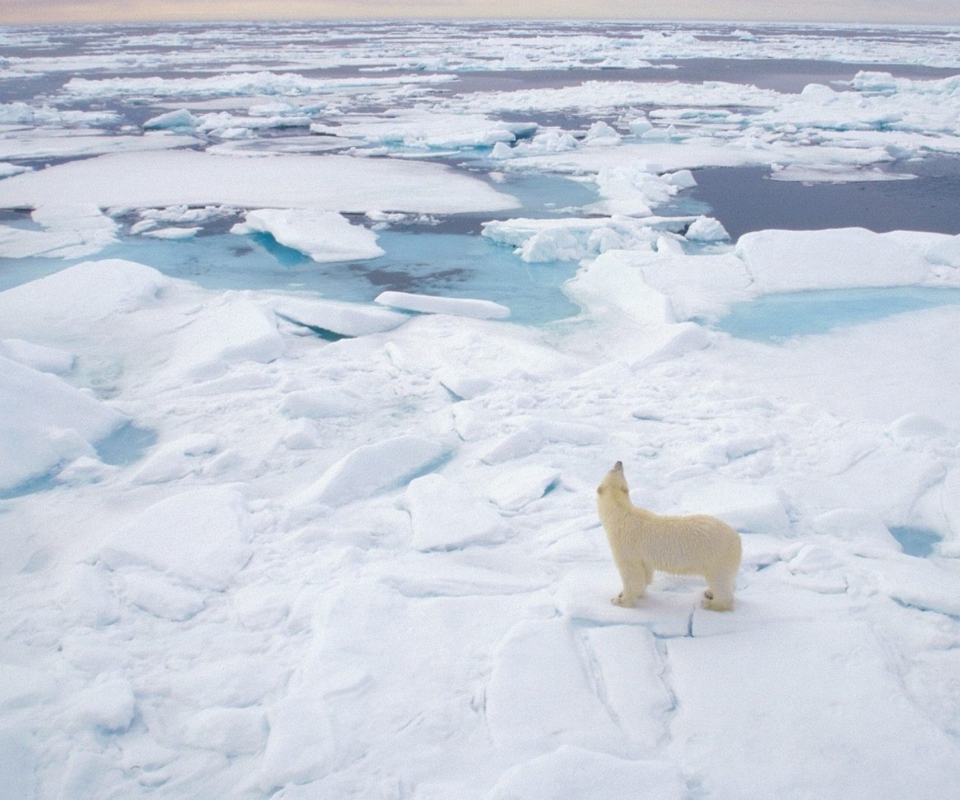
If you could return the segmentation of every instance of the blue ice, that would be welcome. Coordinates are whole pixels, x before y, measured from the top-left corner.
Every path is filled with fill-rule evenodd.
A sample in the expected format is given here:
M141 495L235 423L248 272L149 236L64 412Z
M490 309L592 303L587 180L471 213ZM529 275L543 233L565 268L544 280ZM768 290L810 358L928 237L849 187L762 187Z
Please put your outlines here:
M934 531L926 528L907 526L896 526L888 528L891 533L900 544L902 549L905 554L917 557L927 557L931 555L936 544L941 541L942 537Z
M960 304L960 289L951 288L906 286L902 287L823 290L770 294L751 301L734 304L728 315L717 322L715 327L738 338L771 343L778 343L796 336L826 333L837 328L878 320L899 313L955 304Z
M134 463L140 459L147 449L153 446L157 440L157 435L154 430L140 427L132 423L127 423L116 430L111 434L98 442L95 446L98 458L104 463L115 466L122 466Z

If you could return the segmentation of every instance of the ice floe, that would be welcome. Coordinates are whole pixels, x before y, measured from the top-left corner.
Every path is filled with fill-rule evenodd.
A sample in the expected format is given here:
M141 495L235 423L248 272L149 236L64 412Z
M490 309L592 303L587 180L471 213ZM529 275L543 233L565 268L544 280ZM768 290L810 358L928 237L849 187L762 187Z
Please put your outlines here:
M360 260L375 258L385 253L376 243L376 233L361 226L353 225L342 215L332 211L322 211L308 208L291 210L269 209L252 210L246 213L245 222L234 226L231 231L237 234L268 233L281 244L303 252L316 262Z
M515 208L517 201L479 180L436 165L331 156L321 158L302 156L248 160L185 151L161 152L146 154L121 154L67 163L38 172L17 175L0 182L0 207L41 206L66 196L99 206L156 207L182 204L193 205L219 204L251 208L296 208L311 207L321 210L364 213L373 210L449 213L468 211L491 211Z

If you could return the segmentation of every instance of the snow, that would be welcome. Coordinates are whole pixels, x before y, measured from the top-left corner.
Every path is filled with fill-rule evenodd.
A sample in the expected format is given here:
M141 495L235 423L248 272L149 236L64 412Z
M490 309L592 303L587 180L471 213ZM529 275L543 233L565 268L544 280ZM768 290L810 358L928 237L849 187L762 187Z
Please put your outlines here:
M892 159L916 179L889 186L922 187L926 157L958 152L956 79L883 73L886 62L957 68L956 32L937 29L823 31L811 26L674 25L419 22L3 30L13 95L37 78L44 94L3 106L0 248L10 287L0 294L0 783L16 798L419 798L571 800L581 798L946 798L960 781L960 398L960 306L950 303L769 343L741 339L712 326L735 304L776 292L960 285L959 236L922 231L762 230L729 241L717 217L685 203L699 165L764 165L775 179L812 181L889 179ZM712 513L739 529L745 550L733 613L702 610L702 580L659 573L636 609L611 605L620 583L595 507L595 487L614 461L623 460L635 503L662 514ZM776 68L749 82L689 81L652 61L723 58L783 65L784 58L879 65L851 80L778 90ZM192 259L190 276L241 265L240 248L258 248L265 235L306 255L265 288L211 288L163 274L169 262ZM483 282L548 284L554 277L577 310L542 327L520 324L519 305L487 299ZM465 243L500 249L516 273L487 276L483 258L463 266ZM574 206L547 194L559 175L596 193ZM904 528L928 533L926 556L901 545ZM390 252L399 236L415 241L407 265ZM453 229L435 268L420 257ZM367 294L341 294L349 281L363 282ZM385 224L373 232L345 214Z

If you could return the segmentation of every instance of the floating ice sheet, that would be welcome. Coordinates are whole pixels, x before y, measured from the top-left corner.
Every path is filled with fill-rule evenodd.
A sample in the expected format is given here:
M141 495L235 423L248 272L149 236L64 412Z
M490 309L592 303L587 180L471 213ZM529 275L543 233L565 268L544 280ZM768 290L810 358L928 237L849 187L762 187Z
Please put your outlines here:
M218 204L257 208L312 207L321 210L363 212L381 210L445 213L504 210L516 207L516 201L479 180L437 165L331 156L324 157L292 156L262 159L219 157L188 151L124 154L67 163L38 172L19 175L0 182L0 207L40 206L66 196L102 207L114 206L153 207L182 204L193 205Z

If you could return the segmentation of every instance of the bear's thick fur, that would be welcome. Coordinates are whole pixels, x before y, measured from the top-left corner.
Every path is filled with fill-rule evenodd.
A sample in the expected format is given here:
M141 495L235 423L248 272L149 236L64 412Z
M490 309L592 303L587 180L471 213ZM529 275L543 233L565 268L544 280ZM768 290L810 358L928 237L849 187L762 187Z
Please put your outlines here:
M622 463L618 461L599 484L597 501L600 520L605 528L614 559L623 581L623 591L613 601L617 605L632 606L637 599L643 596L656 570L677 574L700 574L706 579L708 586L703 603L704 608L720 611L733 609L735 582L742 555L740 535L732 528L716 518L705 515L681 516L661 516L634 506L630 499Z

